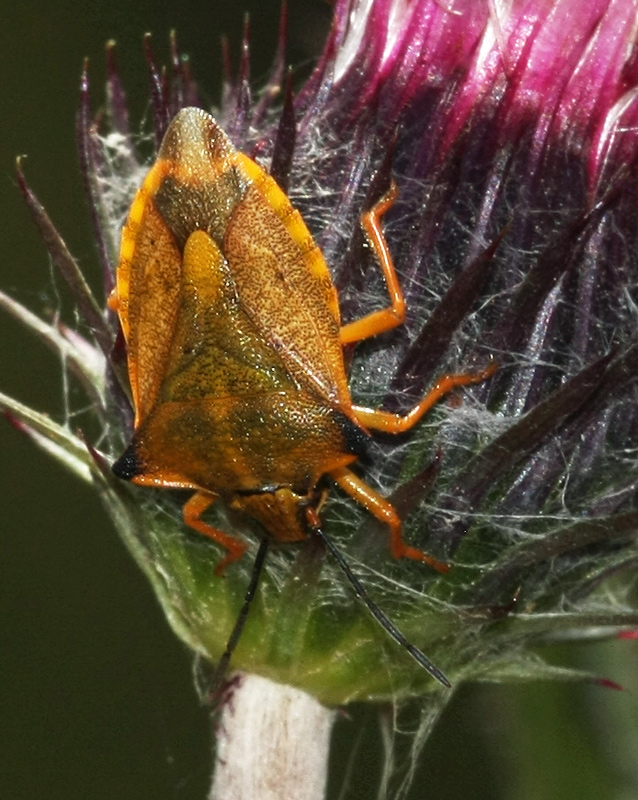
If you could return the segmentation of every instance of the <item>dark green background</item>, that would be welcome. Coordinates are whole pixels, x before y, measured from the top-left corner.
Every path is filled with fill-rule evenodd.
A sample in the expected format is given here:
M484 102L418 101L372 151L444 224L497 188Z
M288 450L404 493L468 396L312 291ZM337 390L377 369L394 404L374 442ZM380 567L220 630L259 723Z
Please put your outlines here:
M204 798L209 781L209 721L193 689L192 659L169 630L146 583L129 558L95 496L0 419L0 797L14 800ZM74 125L82 58L90 56L95 105L102 101L104 41L113 37L118 42L118 59L136 120L146 108L148 85L141 45L143 32L153 31L158 59L167 59L167 31L176 26L183 49L191 54L196 75L214 102L219 96L219 34L227 33L237 53L244 8L253 14L254 77L265 74L276 39L279 2L186 2L178 13L165 3L112 1L108 4L65 2L0 3L0 205L0 285L34 310L59 306L47 256L23 204L14 177L14 156L27 153L26 174L98 291L99 275L76 156ZM593 798L638 797L636 697L596 688L543 685L518 689L490 687L461 691L428 749L413 798ZM33 338L4 316L0 316L0 389L59 417L63 414L60 365ZM354 710L354 721L341 719L337 733L348 743L355 739L358 720L368 723L356 755L350 798L374 798L374 778L379 762L379 742L372 710ZM331 9L320 0L291 0L291 60L297 64L314 57L327 28ZM568 657L638 689L635 644L615 643L602 647L586 647ZM330 797L338 796L344 764L337 764Z

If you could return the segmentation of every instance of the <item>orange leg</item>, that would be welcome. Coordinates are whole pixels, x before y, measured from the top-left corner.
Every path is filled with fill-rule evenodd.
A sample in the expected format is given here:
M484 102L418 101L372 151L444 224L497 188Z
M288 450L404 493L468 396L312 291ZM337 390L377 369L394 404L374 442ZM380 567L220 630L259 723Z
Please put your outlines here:
M413 408L405 415L400 415L384 411L352 406L352 410L356 418L363 426L388 433L397 434L409 430L444 396L456 387L471 384L479 383L490 377L499 366L495 363L477 373L450 374L442 376L428 394Z
M228 555L219 562L215 568L215 574L223 575L227 566L240 559L246 551L247 545L242 541L224 532L205 522L201 518L205 512L218 498L214 495L206 494L198 491L183 505L183 519L188 526L209 537L228 550Z
M362 215L362 225L377 256L384 274L391 302L389 307L371 313L342 327L340 333L341 343L345 345L365 339L396 327L405 320L406 304L390 251L382 229L381 218L393 205L398 195L397 185L393 182L389 190L371 210Z
M396 558L408 558L426 563L441 573L449 572L449 565L436 559L415 547L406 544L402 535L402 523L398 513L389 501L384 498L350 470L346 468L338 468L329 473L330 477L345 491L378 519L388 525L390 529L390 542L392 555Z

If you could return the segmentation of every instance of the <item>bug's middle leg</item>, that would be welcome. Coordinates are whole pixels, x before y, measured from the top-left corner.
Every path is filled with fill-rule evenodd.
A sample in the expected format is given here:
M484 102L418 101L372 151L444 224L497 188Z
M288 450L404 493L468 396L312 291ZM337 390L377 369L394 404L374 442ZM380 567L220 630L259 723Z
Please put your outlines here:
M424 415L428 413L437 402L456 387L479 383L490 377L498 367L497 363L493 363L484 370L474 373L447 374L439 378L434 386L424 398L406 414L402 415L376 409L371 409L352 405L352 410L356 418L363 426L391 434L397 434L410 430Z

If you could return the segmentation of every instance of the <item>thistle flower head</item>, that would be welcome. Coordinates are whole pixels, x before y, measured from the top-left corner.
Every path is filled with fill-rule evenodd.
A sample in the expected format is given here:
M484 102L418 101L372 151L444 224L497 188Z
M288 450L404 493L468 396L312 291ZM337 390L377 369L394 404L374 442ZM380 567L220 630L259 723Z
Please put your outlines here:
M447 576L389 556L386 531L364 510L332 489L322 512L324 524L378 603L452 680L487 678L495 681L564 674L530 652L543 638L609 634L638 622L628 594L636 567L638 409L636 316L637 228L634 222L638 88L635 6L625 1L523 0L506 4L424 0L339 0L324 55L308 81L293 95L281 47L268 85L253 98L247 38L238 77L227 77L217 118L235 144L269 169L303 214L332 269L346 322L387 303L384 281L361 232L360 217L384 193L393 175L400 198L383 221L408 305L407 324L348 351L352 393L357 405L407 412L441 374L478 369L492 358L500 365L494 378L444 401L407 437L377 437L360 473L391 499L405 521L405 538L454 566ZM125 348L114 314L92 299L72 258L25 183L24 191L55 260L70 284L91 337L46 325L6 298L2 302L63 355L92 398L103 433L98 443L82 441L52 421L6 398L2 403L33 437L97 487L126 542L152 583L175 630L195 651L214 662L221 657L251 570L250 556L220 579L212 572L221 555L214 545L184 530L179 497L118 482L108 469L131 435L132 415L125 372ZM307 689L326 703L403 698L444 691L400 649L382 637L332 564L310 543L273 552L232 665ZM122 224L149 163L140 161L111 47L104 119L93 119L86 74L83 80L79 140L107 297L113 286ZM146 41L152 84L154 140L158 144L177 109L202 102L174 40L171 77L159 72ZM253 528L220 507L215 523L257 542Z

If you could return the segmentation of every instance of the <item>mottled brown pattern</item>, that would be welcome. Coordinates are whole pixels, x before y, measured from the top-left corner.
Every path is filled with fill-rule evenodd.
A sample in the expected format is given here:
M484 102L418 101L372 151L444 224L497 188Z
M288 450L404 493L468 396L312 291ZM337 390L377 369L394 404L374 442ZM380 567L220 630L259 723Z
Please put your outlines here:
M348 450L339 414L321 402L315 391L303 388L287 369L283 355L265 341L244 309L243 298L238 294L229 265L213 241L202 230L192 233L183 254L180 299L158 402L137 434L137 445L147 473L179 475L179 482L226 495L239 491L259 491L286 484L305 494L325 471L354 460Z
M191 183L186 183L169 174L163 181L154 199L159 210L175 237L179 247L182 251L189 236L196 228L205 231L221 246L229 221L236 207L241 201L246 189L246 181L232 167L226 171L212 180L194 177Z
M305 393L290 391L252 397L231 397L159 404L136 435L137 452L144 465L146 475L160 480L169 474L181 485L207 490L229 498L237 492L267 492L281 486L288 486L301 494L307 494L325 472L353 461L355 456L344 452L343 437L334 417ZM278 538L280 533L269 531Z
M182 265L182 286L180 296L180 311L176 324L168 369L162 385L161 402L186 402L197 399L236 396L257 395L289 389L295 386L281 358L263 339L247 315L238 296L230 268L218 247L208 235L200 231L192 234L184 251Z
M394 506L347 467L364 451L369 428L398 434L410 429L441 397L455 387L478 382L492 375L493 366L476 374L447 375L405 416L353 406L344 369L343 343L353 343L394 328L405 318L405 301L380 221L398 196L394 184L361 220L382 267L391 304L341 328L338 301L327 264L300 216L273 179L248 157L234 150L211 117L196 109L183 109L172 123L158 159L133 203L123 239L115 302L129 345L129 368L136 407L135 433L130 446L112 467L117 476L145 485L190 488L196 492L184 505L184 519L190 527L213 538L228 551L217 572L242 556L248 545L201 519L218 497L260 521L268 535L282 542L304 539L309 526L317 525L318 483L325 474L388 526L393 556L418 560L445 573L449 566L403 540L401 519Z
M133 441L113 469L122 477L144 485L190 488L198 493L185 505L185 518L192 527L215 538L229 551L220 568L241 556L246 545L202 521L201 516L217 496L260 521L269 534L280 541L295 541L307 536L306 506L316 503L316 485L325 473L336 474L358 458L367 435L354 416L343 362L338 300L327 266L302 219L272 179L252 161L236 151L211 117L196 109L184 109L170 125L156 163L135 200L123 235L122 258L118 271L117 306L128 343L129 369L137 415Z
M236 210L228 227L224 247L244 308L263 338L282 358L290 372L300 384L312 389L326 402L348 413L351 402L343 362L338 325L327 304L327 286L309 270L297 242L293 240L283 222L267 204L256 187L252 187Z
M151 201L147 203L145 216L136 235L134 257L127 267L131 289L126 296L126 318L129 331L128 344L129 370L138 425L146 417L156 402L167 364L167 360L179 307L181 288L181 256L175 245L174 239Z
M235 150L232 143L210 115L201 109L189 108L176 116L167 131L158 154L158 160L172 162L174 174L183 182L198 180L202 177L213 172L222 173L227 166L227 159Z
M198 518L217 495L259 520L272 536L286 542L306 537L305 508L322 476L355 460L366 435L354 419L343 362L337 297L325 263L301 218L271 179L253 162L238 154L208 114L192 108L180 112L170 127L156 163L134 203L123 237L123 257L118 272L118 307L129 345L129 367L137 412L136 431L130 447L114 468L117 474L142 484L191 488L204 494L189 504L188 523L229 547L229 560L239 557L245 548Z

